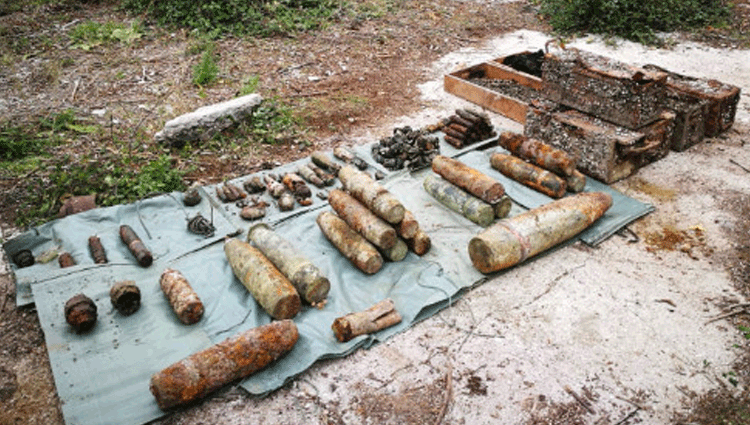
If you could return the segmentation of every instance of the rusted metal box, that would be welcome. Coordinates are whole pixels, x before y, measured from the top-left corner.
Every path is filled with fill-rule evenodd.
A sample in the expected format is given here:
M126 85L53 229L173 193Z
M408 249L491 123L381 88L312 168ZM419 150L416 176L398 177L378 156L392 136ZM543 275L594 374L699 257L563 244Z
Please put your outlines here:
M733 125L740 96L740 88L712 79L699 78L681 75L664 69L654 65L647 65L643 68L667 74L666 87L695 98L707 101L708 105L705 117L705 136L712 137L728 129Z
M663 108L662 100L664 96L667 74L663 72L634 67L621 62L598 55L572 48L569 48L546 54L542 68L543 94L551 100L630 129L637 129L658 120Z
M694 97L668 87L664 101L666 108L675 114L675 125L670 148L675 151L681 152L701 142L703 139L705 131L705 123L708 112L708 101Z
M609 184L628 176L644 165L662 158L668 153L674 126L674 113L662 114L657 120L635 131L612 124L575 110L557 111L530 108L526 119L525 136L539 139L576 157L578 169L590 176Z
M520 123L524 123L529 103L535 99L542 97L540 91L542 84L541 79L532 75L521 72L502 64L502 57L496 60L472 66L449 74L444 76L444 90L453 94Z

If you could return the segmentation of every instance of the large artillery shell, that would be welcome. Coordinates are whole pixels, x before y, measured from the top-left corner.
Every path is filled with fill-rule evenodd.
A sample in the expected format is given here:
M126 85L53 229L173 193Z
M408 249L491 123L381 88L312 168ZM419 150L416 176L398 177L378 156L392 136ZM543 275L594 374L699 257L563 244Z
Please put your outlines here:
M248 238L290 281L304 300L311 304L316 304L325 300L330 289L330 282L312 262L299 250L264 224L258 224L250 228L248 232Z
M504 195L499 202L493 205L495 212L495 218L505 218L509 214L513 204L511 198L506 195Z
M495 211L491 205L465 192L460 188L445 180L433 175L428 175L423 182L423 186L428 193L448 208L462 215L468 219L484 227L488 226L494 221Z
M356 199L343 191L338 189L330 191L328 199L329 203L336 213L341 218L353 229L359 233L375 246L382 249L387 249L391 248L396 244L397 236L396 230L386 222L374 214Z
M96 264L106 264L108 261L104 248L99 237L95 236L91 236L88 240L88 244L90 253Z
M470 257L475 268L483 273L490 273L513 266L574 236L586 228L603 215L612 204L612 196L601 192L586 192L561 199L507 219L501 220L471 239L468 248Z
M400 323L402 319L395 307L393 300L389 299L385 299L366 310L359 312L351 313L339 318L335 319L332 325L332 329L336 338L340 342L346 342L360 335L373 333L394 325Z
M83 294L77 294L68 300L65 304L64 311L66 322L72 326L78 333L90 330L96 322L97 318L97 308L93 300Z
M141 295L140 290L134 281L127 280L115 283L110 290L110 299L113 306L122 314L126 316L135 312L139 309L141 302Z
M400 237L406 239L410 239L414 237L417 233L419 229L419 224L413 214L409 210L405 210L404 217L400 223L396 227L397 232Z
M332 173L336 174L340 171L341 166L335 162L326 154L320 151L316 151L311 154L311 159L314 164Z
M64 268L71 267L77 264L75 260L71 254L67 252L63 252L58 256L58 260L60 268Z
M586 176L578 170L574 170L572 174L566 177L567 190L571 192L578 193L583 191L585 187L586 183Z
M510 132L503 132L498 139L498 144L517 156L521 158L529 161L536 165L561 176L568 176L572 175L575 169L575 159L570 156L566 152L533 138L528 138L523 135Z
M168 268L161 274L160 281L160 286L162 290L180 321L188 325L194 324L200 320L204 312L204 307L202 302L185 277L177 270Z
M432 169L446 180L463 189L482 200L490 204L495 204L501 199L505 192L503 185L494 179L477 170L467 166L461 162L445 156L439 155L432 160Z
M367 240L354 230L343 220L334 214L326 211L321 213L318 217L316 221L324 234L331 243L353 264L360 270L368 274L373 274L380 270L383 264L383 258L374 246L371 245Z
M250 375L270 364L292 349L300 336L296 326L292 320L280 320L248 330L175 363L152 376L150 382L150 391L154 396L159 407L164 410L200 399L227 384Z
M408 245L409 249L413 251L417 255L421 256L427 253L431 247L431 240L425 232L420 229L419 228L416 234L413 238L405 240L407 245Z
M397 262L401 261L405 258L408 253L408 246L404 241L397 237L395 245L388 249L381 249L382 256L388 260L393 262Z
M377 215L392 224L396 224L403 220L405 208L393 195L366 174L350 166L344 166L339 173L339 178L346 189L369 209Z
M499 153L494 153L490 159L492 167L496 169L506 176L547 195L554 198L560 198L565 194L566 188L566 181L551 172L512 156Z
M153 258L151 253L145 246L141 240L129 225L122 225L119 231L121 239L135 257L138 263L143 267L147 267L151 265L153 261Z
M224 251L235 275L248 290L261 307L272 317L276 319L290 319L297 315L301 308L300 296L292 284L259 250L249 244L230 237L224 244Z

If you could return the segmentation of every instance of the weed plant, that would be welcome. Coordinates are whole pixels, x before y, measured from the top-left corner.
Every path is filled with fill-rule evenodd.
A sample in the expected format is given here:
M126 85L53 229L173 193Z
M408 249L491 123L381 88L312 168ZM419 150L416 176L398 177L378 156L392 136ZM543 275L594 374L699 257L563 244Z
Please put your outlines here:
M202 87L207 86L216 81L219 73L219 67L216 61L213 47L204 51L200 61L193 69L193 77L192 81L195 86Z
M709 26L723 26L730 15L730 9L725 0L535 0L540 6L540 12L547 18L554 29L562 34L593 33L609 36L617 36L630 40L650 44L659 44L657 33L681 30L689 30Z

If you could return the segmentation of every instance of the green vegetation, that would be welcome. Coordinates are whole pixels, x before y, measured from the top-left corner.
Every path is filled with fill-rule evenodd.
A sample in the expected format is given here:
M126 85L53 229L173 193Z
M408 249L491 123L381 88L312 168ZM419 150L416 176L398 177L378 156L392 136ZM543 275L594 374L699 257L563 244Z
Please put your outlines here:
M540 6L540 12L548 18L549 22L556 31L565 34L588 32L610 36L616 36L635 41L651 44L658 43L657 33L681 30L689 30L709 26L722 26L730 15L730 9L726 2L721 0L555 0L536 0Z
M247 34L257 36L287 35L319 28L339 10L339 2L332 0L205 0L198 1L190 0L123 0L123 7L132 12L140 14L145 13L162 25L177 27L184 27L196 29L215 38L225 34Z
M129 26L119 23L112 22L100 23L92 21L87 21L73 27L68 34L73 43L71 48L76 48L88 51L94 47L108 43L115 42L119 42L123 44L130 44L141 37L143 34L143 29L140 22L136 20L132 22Z
M193 84L199 87L207 86L213 83L218 78L219 70L213 47L204 51L199 63L193 67L193 78L192 80Z
M238 96L243 96L255 93L259 86L260 82L260 78L256 75L252 75L246 79L242 87L238 92Z

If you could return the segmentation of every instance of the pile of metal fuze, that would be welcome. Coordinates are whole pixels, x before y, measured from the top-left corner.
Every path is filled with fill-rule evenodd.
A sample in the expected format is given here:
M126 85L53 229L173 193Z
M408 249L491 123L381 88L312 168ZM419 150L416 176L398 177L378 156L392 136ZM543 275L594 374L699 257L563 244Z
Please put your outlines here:
M499 58L455 72L445 76L445 90L524 124L524 135L541 141L566 152L576 159L576 168L587 175L609 184L630 175L639 168L662 158L670 151L683 151L730 128L733 123L740 94L740 88L715 80L681 75L653 65L637 67L609 58L573 48L563 48L548 52L524 52ZM522 86L524 90L506 91L495 87Z

